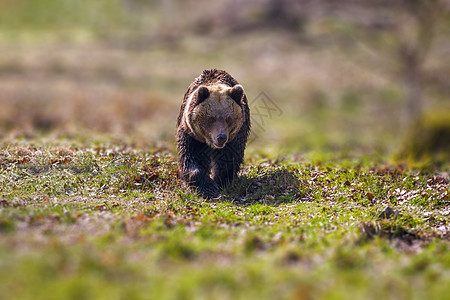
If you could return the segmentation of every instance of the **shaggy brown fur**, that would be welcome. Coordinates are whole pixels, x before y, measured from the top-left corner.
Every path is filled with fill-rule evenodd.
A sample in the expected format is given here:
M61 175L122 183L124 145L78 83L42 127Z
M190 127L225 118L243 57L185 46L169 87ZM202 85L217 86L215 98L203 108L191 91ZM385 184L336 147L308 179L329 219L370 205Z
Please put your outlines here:
M177 146L179 154L179 167L184 180L196 189L203 197L210 198L219 196L219 190L234 179L243 160L245 147L250 130L250 116L247 98L241 85L225 71L213 69L204 71L189 87L184 97L177 122Z

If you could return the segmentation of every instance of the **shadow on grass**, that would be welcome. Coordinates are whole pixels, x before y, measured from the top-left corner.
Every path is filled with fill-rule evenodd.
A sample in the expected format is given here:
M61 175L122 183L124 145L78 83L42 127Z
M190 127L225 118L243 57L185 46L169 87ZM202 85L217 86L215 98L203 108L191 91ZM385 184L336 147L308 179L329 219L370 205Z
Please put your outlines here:
M418 251L423 245L428 244L431 240L431 236L427 236L415 232L405 224L396 224L388 220L380 220L382 221L364 222L359 224L360 237L358 243L363 244L369 242L377 238L379 238L390 241L396 249L411 252Z
M223 190L223 200L239 205L250 205L256 203L261 203L276 206L285 203L289 203L300 200L305 195L300 189L300 184L299 180L294 173L287 170L282 169L270 171L266 174L254 176L243 175L237 179L231 184Z
M389 239L390 240L395 239L399 239L408 243L409 244L416 240L423 240L424 238L418 234L417 234L398 224L394 224L387 220L383 220L376 222L365 222L361 223L359 227L362 234L363 240L372 240L377 236L383 238Z

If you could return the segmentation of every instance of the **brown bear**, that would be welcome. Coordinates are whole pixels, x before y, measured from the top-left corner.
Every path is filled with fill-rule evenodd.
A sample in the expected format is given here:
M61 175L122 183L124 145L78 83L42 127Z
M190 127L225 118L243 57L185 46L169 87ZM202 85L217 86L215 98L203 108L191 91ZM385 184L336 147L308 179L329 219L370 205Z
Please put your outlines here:
M250 130L250 112L246 96L243 88L230 74L222 70L213 69L203 71L201 75L192 82L184 96L177 122L177 147L179 155L178 159L180 172L184 180L198 191L200 195L206 198L214 198L219 196L221 189L235 178L242 162L247 140Z

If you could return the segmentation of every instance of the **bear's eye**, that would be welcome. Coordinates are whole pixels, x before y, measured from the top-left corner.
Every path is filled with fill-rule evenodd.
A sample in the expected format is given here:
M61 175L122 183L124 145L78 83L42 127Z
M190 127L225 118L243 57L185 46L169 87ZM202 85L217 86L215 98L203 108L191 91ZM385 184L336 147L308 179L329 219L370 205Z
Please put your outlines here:
M213 124L216 120L216 118L215 117L211 117L208 119L208 123L211 124Z
M227 124L231 124L232 122L232 118L230 117L226 117L225 120Z

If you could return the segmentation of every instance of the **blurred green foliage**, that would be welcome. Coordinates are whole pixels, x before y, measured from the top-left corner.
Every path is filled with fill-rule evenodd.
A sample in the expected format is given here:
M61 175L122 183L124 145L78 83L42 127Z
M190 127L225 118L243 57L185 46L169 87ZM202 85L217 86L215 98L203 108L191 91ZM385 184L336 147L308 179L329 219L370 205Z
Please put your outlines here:
M445 111L429 112L419 119L410 130L401 149L397 155L398 159L405 158L412 162L437 165L447 169L450 165L450 113Z
M16 29L37 30L56 30L86 28L100 30L108 29L110 30L123 25L124 18L124 14L120 0L96 0L92 1L86 0L79 0L75 1L67 0L16 0L18 1L3 0L0 4L0 29Z

